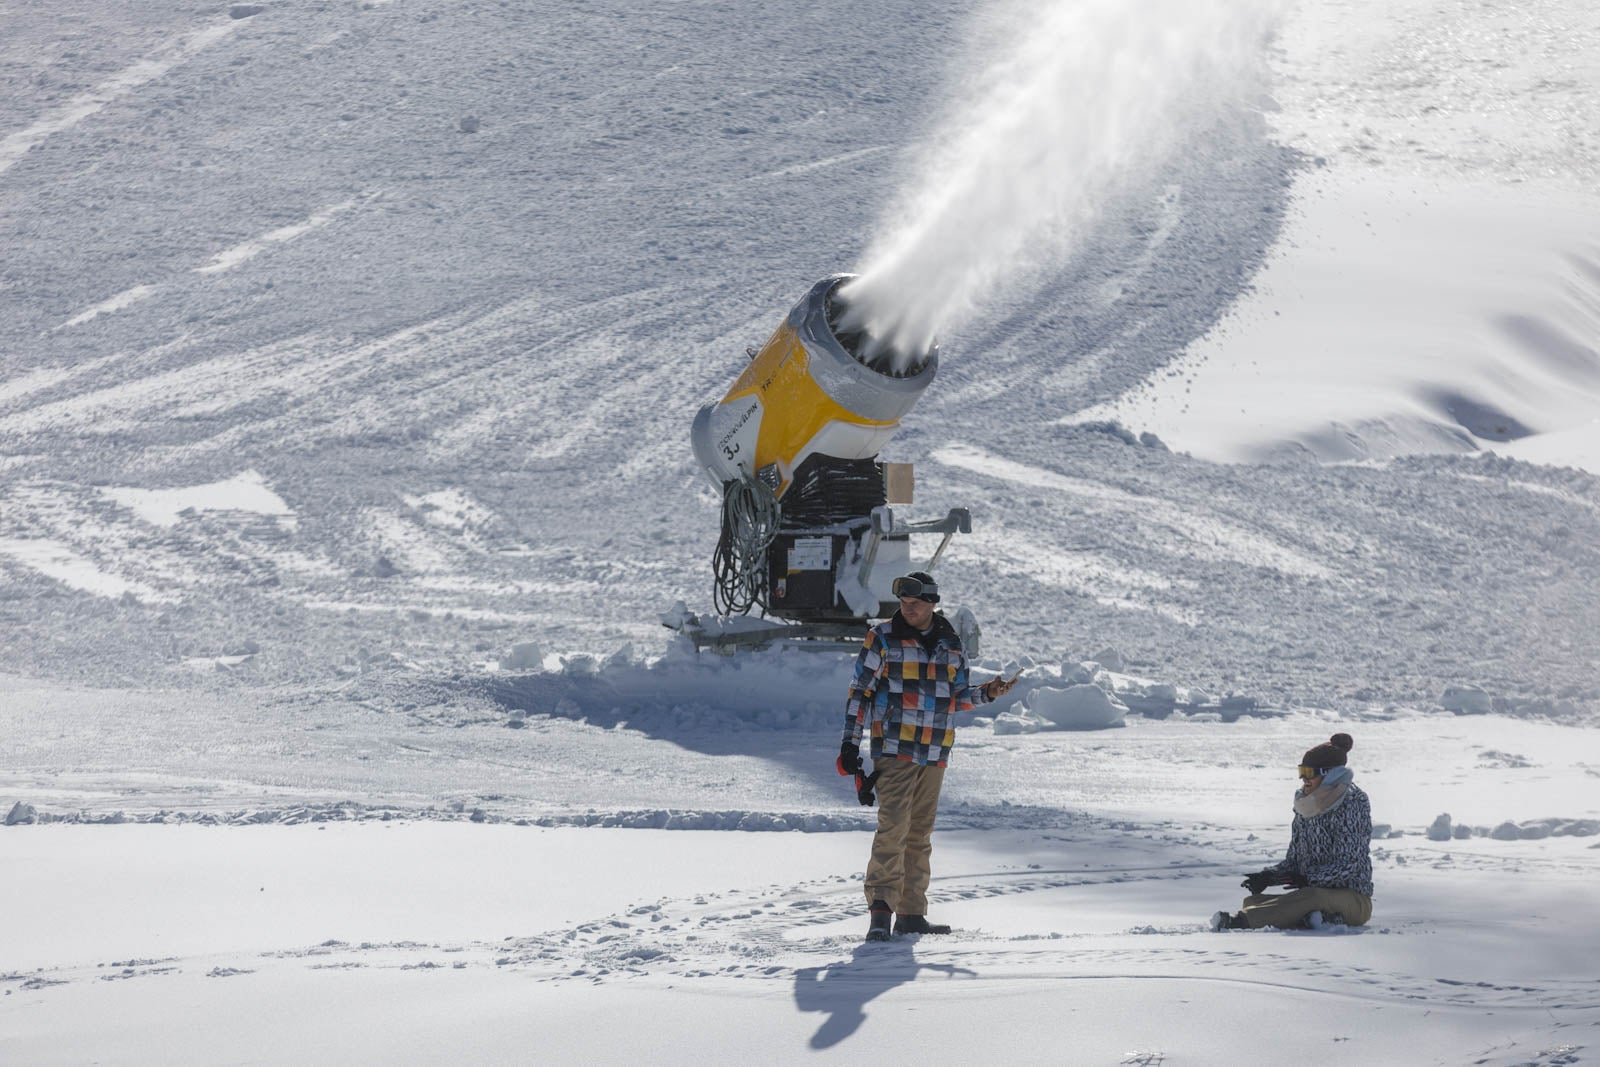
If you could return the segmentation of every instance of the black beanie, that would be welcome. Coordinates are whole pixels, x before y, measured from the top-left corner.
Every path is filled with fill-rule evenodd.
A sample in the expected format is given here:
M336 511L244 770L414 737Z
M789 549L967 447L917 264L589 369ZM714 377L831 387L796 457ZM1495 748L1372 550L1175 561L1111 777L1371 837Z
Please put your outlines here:
M1347 763L1347 753L1353 748L1353 740L1348 734L1336 733L1326 742L1309 749L1302 757L1301 765L1321 769L1343 766Z

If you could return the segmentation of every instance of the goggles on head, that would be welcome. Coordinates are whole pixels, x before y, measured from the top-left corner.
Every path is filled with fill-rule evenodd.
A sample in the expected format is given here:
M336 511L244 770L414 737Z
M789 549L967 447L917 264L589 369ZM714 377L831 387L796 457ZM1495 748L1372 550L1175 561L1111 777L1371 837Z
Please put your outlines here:
M920 599L930 603L938 603L940 599L936 583L909 576L895 578L892 584L892 592L897 597L907 597Z
M1304 765L1298 766L1298 775L1301 780L1306 781L1324 776L1327 768L1317 768Z

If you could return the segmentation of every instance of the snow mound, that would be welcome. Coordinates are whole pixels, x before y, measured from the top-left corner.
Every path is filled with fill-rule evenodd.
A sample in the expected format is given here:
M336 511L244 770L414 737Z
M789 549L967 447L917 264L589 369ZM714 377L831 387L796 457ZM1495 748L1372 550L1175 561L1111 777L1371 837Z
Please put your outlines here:
M1114 696L1098 686L1091 684L1076 684L1065 688L1051 687L1040 687L1030 694L1027 707L1029 711L1057 728L1081 730L1105 728L1124 725L1129 708Z
M1550 837L1586 837L1600 834L1600 820L1589 818L1565 818L1555 817L1520 821L1504 821L1492 828L1454 824L1449 813L1440 813L1427 829L1425 834L1429 840L1438 841L1486 837L1496 840L1538 840Z
M1468 684L1447 686L1439 700L1444 709L1460 714L1485 714L1491 710L1491 697L1482 687Z
M772 729L828 730L840 727L855 660L851 652L799 650L782 646L730 655L696 652L685 639L660 657L639 657L628 644L608 655L596 652L544 655L537 642L516 643L511 653L483 673L453 678L443 688L458 698L470 691L504 710L515 729L540 716L555 716L609 727L622 725L652 736L680 738L696 733ZM1130 712L1154 719L1180 713L1232 723L1243 715L1272 716L1282 712L1262 708L1254 697L1231 695L1217 702L1200 689L1104 670L1098 662L1068 660L1058 667L1033 662L1005 663L991 659L973 664L972 679L977 684L996 676L1019 677L1013 692L982 708L972 727L990 723L998 735L1055 730L1098 729L1122 725ZM705 620L714 623L768 625L761 620Z

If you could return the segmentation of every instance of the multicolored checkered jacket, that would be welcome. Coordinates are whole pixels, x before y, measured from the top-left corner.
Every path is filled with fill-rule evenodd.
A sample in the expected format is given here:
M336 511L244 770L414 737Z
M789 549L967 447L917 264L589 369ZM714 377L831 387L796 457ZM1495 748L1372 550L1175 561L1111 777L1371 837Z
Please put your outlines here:
M954 715L990 702L980 686L969 685L967 664L961 640L945 617L937 613L927 636L916 630L897 612L892 618L870 629L857 659L847 705L843 739L860 745L863 733L870 729L870 754L873 759L905 759L921 765L945 766L954 740Z

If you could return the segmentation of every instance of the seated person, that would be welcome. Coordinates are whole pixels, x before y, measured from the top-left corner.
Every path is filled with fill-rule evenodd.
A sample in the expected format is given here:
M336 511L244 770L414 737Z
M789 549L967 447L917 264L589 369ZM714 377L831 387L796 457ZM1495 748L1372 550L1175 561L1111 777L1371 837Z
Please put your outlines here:
M1240 883L1250 891L1238 913L1216 912L1211 921L1212 930L1308 926L1319 927L1325 924L1364 925L1371 917L1372 871L1369 850L1372 825L1369 798L1353 781L1353 773L1345 764L1354 742L1348 734L1339 733L1305 753L1298 770L1302 786L1295 795L1291 839L1284 861L1247 877ZM1289 886L1287 893L1266 894L1268 886Z

